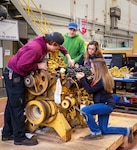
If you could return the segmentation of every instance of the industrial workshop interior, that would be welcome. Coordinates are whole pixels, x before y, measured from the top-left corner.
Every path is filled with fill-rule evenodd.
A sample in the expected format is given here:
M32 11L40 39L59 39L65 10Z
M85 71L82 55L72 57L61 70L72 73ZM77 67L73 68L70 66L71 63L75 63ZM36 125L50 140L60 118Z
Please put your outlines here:
M137 0L0 0L0 131L0 136L2 136L2 131L4 124L4 114L7 98L3 73L6 66L11 57L14 56L19 49L28 42L37 36L44 36L53 32L60 32L63 36L68 30L68 24L71 22L75 22L78 26L77 33L85 40L85 51L87 44L91 41L97 41L99 45L108 69L112 76L114 81L114 86L112 94L116 105L112 113L110 114L108 126L125 127L129 127L131 130L132 141L128 142L128 137L120 134L111 134L103 135L103 138L96 140L86 140L81 138L91 133L82 114L81 108L89 105L93 105L93 95L86 92L75 76L78 69L72 68L68 69L58 52L48 54L45 58L48 65L48 72L40 69L28 75L23 79L26 87L25 104L25 124L27 128L26 136L30 138L37 138L38 144L34 146L30 146L29 145L29 150L34 150L38 149L43 150L78 150L137 150L137 13ZM0 150L27 150L28 147L24 145L14 145L13 140L3 141L0 138ZM53 99L57 90L60 90L60 101L57 102ZM81 67L81 71L88 75L89 75L87 68ZM60 81L60 89L57 88L57 81ZM98 118L95 114L94 117L95 121L98 122ZM64 69L68 71L60 71Z

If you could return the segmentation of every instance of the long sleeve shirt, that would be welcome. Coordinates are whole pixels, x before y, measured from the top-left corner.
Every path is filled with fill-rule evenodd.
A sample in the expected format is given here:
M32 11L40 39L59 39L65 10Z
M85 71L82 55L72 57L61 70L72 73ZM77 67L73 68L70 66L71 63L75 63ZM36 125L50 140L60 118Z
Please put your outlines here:
M48 52L46 41L45 37L43 36L39 36L35 38L31 41L26 44L21 48L17 51L17 52L9 61L7 66L13 70L13 71L22 76L24 76L28 75L31 71L34 71L39 68L38 67L37 63L41 62L44 58L45 56ZM60 50L64 55L68 54L67 50L62 46L60 46Z
M98 81L96 84L90 85L89 84L84 77L80 79L80 82L87 92L87 93L92 94L93 94L93 100L95 104L98 103L102 103L112 106L114 109L115 105L115 104L112 94L107 92L108 91L105 91L102 80Z

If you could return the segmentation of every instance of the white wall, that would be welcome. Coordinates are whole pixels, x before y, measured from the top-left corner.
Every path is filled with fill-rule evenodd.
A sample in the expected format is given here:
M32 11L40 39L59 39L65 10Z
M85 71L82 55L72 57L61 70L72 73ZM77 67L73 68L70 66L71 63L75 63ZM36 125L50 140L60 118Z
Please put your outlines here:
M58 14L64 16L73 17L73 19L80 18L85 18L86 15L88 21L93 21L93 19L96 23L103 24L104 24L105 14L107 19L107 24L111 25L110 24L110 12L109 14L110 7L116 7L116 6L120 7L121 11L121 20L118 21L118 26L127 30L131 30L136 31L137 25L137 14L136 16L137 4L132 0L89 0L34 0L34 1L37 5L39 7L47 12L50 12L54 14Z
M137 4L136 0L33 0L40 9L44 12L47 19L55 31L59 31L64 34L67 30L67 24L72 20L77 20L77 18L86 19L87 19L88 25L87 24L88 31L84 36L80 33L86 41L90 41L91 39L95 39L102 43L102 42L112 46L120 46L122 41L124 41L128 42L131 47L132 45L132 38L133 34L137 33L137 17L136 12L137 8ZM110 25L111 20L110 15L110 7L119 7L121 10L121 19L117 20L117 24L118 30L111 30ZM91 34L95 32L95 36ZM96 30L100 29L99 32ZM31 6L33 7L32 3ZM103 36L106 35L106 37Z

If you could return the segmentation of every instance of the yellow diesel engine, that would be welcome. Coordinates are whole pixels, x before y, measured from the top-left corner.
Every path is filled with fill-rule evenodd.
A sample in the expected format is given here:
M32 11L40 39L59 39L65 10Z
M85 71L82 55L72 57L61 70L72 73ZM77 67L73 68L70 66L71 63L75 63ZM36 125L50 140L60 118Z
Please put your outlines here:
M76 126L79 125L83 126L84 125L84 121L80 111L80 106L84 104L85 105L86 105L92 102L91 99L91 95L87 94L87 92L82 88L78 82L75 77L75 73L78 71L83 71L86 75L87 79L92 78L91 74L90 69L85 67L75 68L67 68L65 71L65 65L62 58L58 56L58 53L54 54L50 53L48 58L46 59L48 67L48 71L42 70L37 70L29 75L25 78L25 84L27 88L25 113L26 115L26 124L28 128L31 132L33 132L41 126L50 127L55 129L55 130L62 139L64 141L69 141L71 138L71 129Z

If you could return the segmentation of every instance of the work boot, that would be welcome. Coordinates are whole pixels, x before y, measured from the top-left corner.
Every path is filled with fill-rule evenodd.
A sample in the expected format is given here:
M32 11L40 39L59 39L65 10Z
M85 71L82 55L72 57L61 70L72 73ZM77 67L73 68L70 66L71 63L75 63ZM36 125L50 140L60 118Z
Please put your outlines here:
M22 141L14 141L14 144L17 145L22 145L31 146L39 144L38 143L37 139L30 139L26 138Z
M88 140L92 139L93 140L97 140L102 139L103 136L101 135L103 134L95 135L90 134L86 136L82 139Z
M5 136L7 137L2 136L2 139L0 140L5 141L13 140L14 139L13 135L9 135L11 136Z

